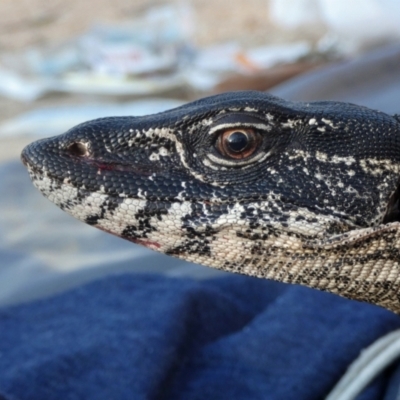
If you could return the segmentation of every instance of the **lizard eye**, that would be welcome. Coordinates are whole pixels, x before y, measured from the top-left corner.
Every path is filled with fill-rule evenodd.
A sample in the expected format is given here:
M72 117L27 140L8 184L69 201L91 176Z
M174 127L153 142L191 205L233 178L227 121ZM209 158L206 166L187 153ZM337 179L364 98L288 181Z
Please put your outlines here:
M223 131L218 137L216 144L217 150L224 156L228 157L232 159L241 159L246 158L252 155L257 149L258 145L260 142L260 136L254 129L248 128L234 128Z

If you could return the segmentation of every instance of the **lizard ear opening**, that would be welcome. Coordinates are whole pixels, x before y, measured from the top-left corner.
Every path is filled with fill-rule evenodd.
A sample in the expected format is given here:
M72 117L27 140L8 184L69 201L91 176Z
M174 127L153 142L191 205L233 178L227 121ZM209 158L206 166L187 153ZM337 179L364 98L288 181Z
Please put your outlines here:
M400 222L400 185L399 185L396 190L390 198L388 204L386 213L383 219L383 223L386 224L392 222Z

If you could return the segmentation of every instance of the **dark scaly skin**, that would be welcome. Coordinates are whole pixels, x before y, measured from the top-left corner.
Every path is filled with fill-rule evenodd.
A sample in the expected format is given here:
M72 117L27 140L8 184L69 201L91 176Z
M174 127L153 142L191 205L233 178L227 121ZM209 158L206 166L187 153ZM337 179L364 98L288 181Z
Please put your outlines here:
M59 207L85 222L124 238L170 255L224 270L300 284L332 292L347 297L377 304L400 313L400 247L399 220L400 125L398 117L351 104L332 102L299 103L285 101L262 92L236 92L209 97L163 113L141 117L119 117L94 120L75 127L63 135L35 142L24 149L22 158L36 187ZM218 145L222 133L230 129L252 129L259 137L254 153L242 159L233 159L220 152Z

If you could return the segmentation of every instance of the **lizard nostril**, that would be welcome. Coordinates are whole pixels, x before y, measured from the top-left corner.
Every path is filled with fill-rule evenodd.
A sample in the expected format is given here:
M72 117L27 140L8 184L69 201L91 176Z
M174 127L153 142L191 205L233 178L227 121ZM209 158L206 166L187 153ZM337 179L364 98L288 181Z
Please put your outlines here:
M89 154L88 149L88 147L86 143L79 142L75 142L75 143L70 144L67 149L70 154L74 156L81 157L86 156Z

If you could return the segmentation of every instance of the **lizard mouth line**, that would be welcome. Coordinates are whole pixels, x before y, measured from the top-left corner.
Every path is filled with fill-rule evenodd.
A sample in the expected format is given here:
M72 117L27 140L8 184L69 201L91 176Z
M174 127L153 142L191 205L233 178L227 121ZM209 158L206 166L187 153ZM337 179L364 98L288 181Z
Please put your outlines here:
M162 171L154 168L150 169L146 166L122 163L113 161L115 162L99 161L99 160L82 157L79 157L79 161L80 163L84 162L89 168L96 168L99 174L102 171L110 171L131 172L141 176L151 176L153 173ZM31 161L28 155L23 152L21 155L21 160L24 165L29 168L37 174L44 173L42 172L46 170L45 165L41 168ZM72 161L76 161L76 156L72 157L68 160ZM52 178L60 180L54 177Z
M61 179L45 170L41 169L33 164L29 163L28 159L22 156L22 161L27 168L31 171L33 177L33 181L42 179L45 177L59 186L63 186L67 188L73 188L78 190L84 197L94 193L115 198L129 198L135 200L144 200L143 195L107 192L98 188L91 190L71 183L68 178ZM386 213L379 225L385 225L394 222L400 222L400 186L399 186L389 201ZM187 202L192 203L196 203L200 201L207 205L230 203L229 200L224 201L213 198L205 199L199 199L175 197L162 197L146 194L146 200L154 203L158 202L181 203ZM252 199L243 198L239 201L244 203L253 201ZM355 227L356 230L361 227ZM320 212L323 210L317 210Z
M133 193L121 193L107 192L100 188L88 188L73 184L68 176L61 178L53 174L49 173L45 167L42 168L31 161L28 155L23 152L21 156L22 163L30 170L34 180L39 180L45 177L58 185L73 188L78 190L84 195L88 195L91 193L96 193L109 196L115 198L130 198L134 200L143 200L143 194ZM85 158L85 162L89 168L97 169L99 175L104 171L108 171L129 172L143 177L147 177L158 171L150 170L146 169L142 166L112 162L105 162L93 159ZM208 205L229 204L229 199L225 199L205 198L197 199L190 197L175 196L167 197L162 197L145 193L147 202L157 202L182 203L184 202L195 203L200 201ZM378 225L383 225L395 222L400 222L400 183L396 190L390 198L387 206L387 210L383 218ZM244 197L236 200L244 203L253 201L251 197L248 198ZM81 163L83 157L79 157ZM324 210L318 209L319 213Z
M157 171L141 166L129 164L125 164L114 162L104 162L96 160L87 160L87 164L93 167L98 169L98 172L105 171L110 171L131 172L143 176L150 176Z

